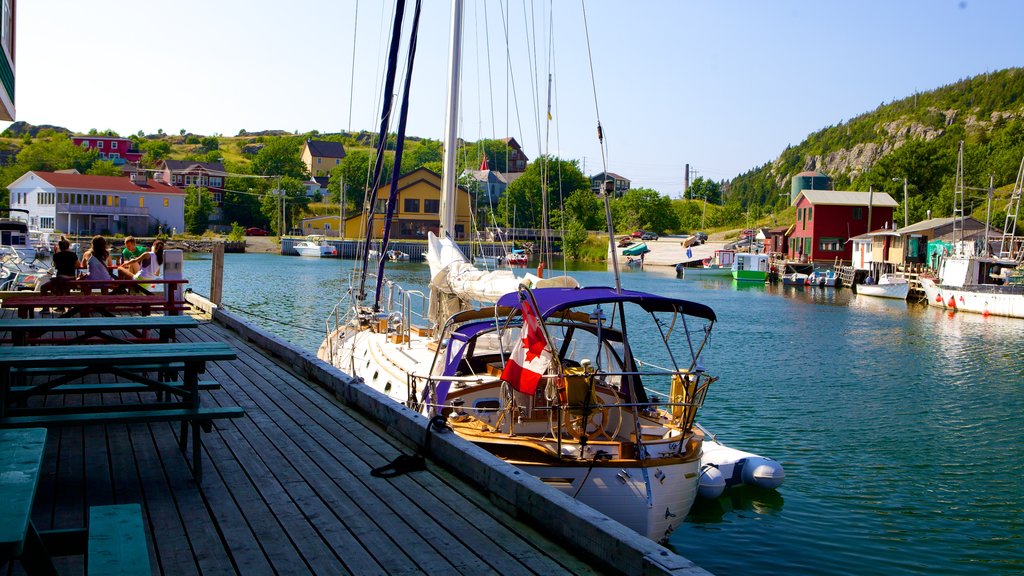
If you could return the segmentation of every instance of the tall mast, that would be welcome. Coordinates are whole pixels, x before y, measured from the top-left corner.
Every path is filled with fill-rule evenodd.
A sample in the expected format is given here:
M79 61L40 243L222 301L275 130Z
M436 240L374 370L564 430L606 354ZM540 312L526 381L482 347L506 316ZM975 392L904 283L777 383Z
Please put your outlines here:
M439 218L440 222L439 237L443 238L446 234L454 240L455 224L455 190L458 178L456 172L459 96L461 81L462 12L464 0L453 0L452 5L449 71L447 90L448 105L446 115L443 161L442 188L439 209Z
M963 154L964 142L960 141L958 153L958 162L954 190L953 220L952 227L955 245L954 248L954 253L960 255L967 256L959 252L963 249L964 231L964 164Z

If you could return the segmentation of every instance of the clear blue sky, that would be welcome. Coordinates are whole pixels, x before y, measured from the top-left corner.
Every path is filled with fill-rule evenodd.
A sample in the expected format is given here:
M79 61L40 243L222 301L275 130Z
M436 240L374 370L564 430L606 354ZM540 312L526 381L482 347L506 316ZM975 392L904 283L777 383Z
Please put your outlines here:
M1024 2L1008 0L709 1L705 2L588 0L586 6L600 114L608 142L608 169L673 197L681 193L683 166L687 162L707 178L725 179L776 158L786 145L798 143L811 132L872 109L880 104L990 70L1024 65ZM375 130L383 55L394 2L359 0L355 53L355 83L351 86L355 0L213 0L141 1L23 0L17 5L17 119L64 126L75 131L111 128L125 135L139 130L234 135L240 130ZM466 0L462 134L468 140L514 135L532 159L545 150L585 162L588 175L599 172L601 165L581 3L575 0L487 0ZM408 134L441 139L450 7L448 0L425 0ZM549 133L543 121L549 44L552 48L556 106ZM502 6L507 12L515 99L506 88L506 44L502 27ZM536 72L528 64L535 53Z

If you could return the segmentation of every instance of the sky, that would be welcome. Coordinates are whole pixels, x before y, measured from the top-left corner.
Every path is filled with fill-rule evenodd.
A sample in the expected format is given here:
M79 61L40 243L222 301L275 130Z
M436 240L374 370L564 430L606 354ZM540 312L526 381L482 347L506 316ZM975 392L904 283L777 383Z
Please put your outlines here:
M606 169L674 198L682 194L684 166L689 163L693 174L721 181L773 160L789 145L801 142L808 134L898 99L988 71L1024 65L1024 2L1013 0L775 0L665 1L643 0L465 0L460 136L467 139L515 137L531 160L543 152L578 161L588 176ZM131 0L23 0L17 4L16 117L29 123L58 125L77 132L110 128L125 136L136 131L233 135L242 130L333 131L378 129L381 86L394 5L392 0ZM424 0L411 89L407 135L443 139L451 5L448 0ZM407 40L414 2L409 0L402 38ZM606 155L597 140L598 118L605 134ZM550 73L552 121L545 122ZM399 75L405 76L405 41Z

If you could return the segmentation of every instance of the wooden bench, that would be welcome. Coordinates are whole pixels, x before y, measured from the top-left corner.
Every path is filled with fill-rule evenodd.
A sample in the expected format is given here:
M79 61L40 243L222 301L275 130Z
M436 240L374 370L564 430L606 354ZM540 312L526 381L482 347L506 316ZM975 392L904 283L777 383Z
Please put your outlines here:
M245 412L240 408L202 408L199 375L204 373L206 361L234 360L237 354L224 342L196 342L145 345L121 344L86 346L11 347L0 349L0 428L175 421L182 422L178 448L186 452L190 426L193 438L192 468L197 482L201 481L201 430L211 431L213 419L241 417ZM68 391L75 392L88 389L95 394L130 386L135 391L155 391L158 395L157 401L125 404L103 403L98 405L29 407L27 401L33 396L56 393L84 377L116 375L128 382L80 384ZM151 370L162 372L182 370L182 383L168 382L146 375ZM161 402L159 396L164 393L179 400ZM48 381L35 381L42 375L52 376Z
M182 316L121 316L94 318L43 318L21 319L0 319L0 332L11 332L11 338L0 340L0 342L10 342L17 346L32 344L74 344L97 340L117 343L170 342L176 339L176 330L197 327L199 323L194 317ZM44 334L63 331L81 333L71 338L41 338ZM113 333L118 331L127 331L133 335L124 338ZM149 330L155 330L159 334L155 338L148 335Z
M2 302L2 307L16 309L19 318L30 318L35 316L35 309L65 308L60 317L68 317L77 315L85 317L95 313L107 316L113 316L115 312L137 312L143 315L149 315L155 312L163 312L168 315L179 315L189 307L185 301L168 301L163 295L44 295L33 292L31 296L22 296L7 299Z
M86 562L86 576L127 576L131 575L148 576L151 572L141 507L137 503L124 505L96 506L90 508L88 530L88 542Z

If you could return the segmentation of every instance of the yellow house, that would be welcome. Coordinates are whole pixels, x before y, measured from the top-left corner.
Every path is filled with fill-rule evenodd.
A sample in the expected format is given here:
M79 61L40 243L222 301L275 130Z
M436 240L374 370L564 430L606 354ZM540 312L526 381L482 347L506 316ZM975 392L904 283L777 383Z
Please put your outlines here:
M390 238L398 240L425 240L428 231L439 232L439 207L441 192L441 176L424 168L420 168L400 177L398 181L398 199ZM472 199L470 193L460 185L456 190L456 216L455 239L463 239L470 228ZM319 234L338 237L340 216L331 215L303 219L301 225L303 234ZM384 186L379 190L374 225L373 237L379 239L383 233L385 206L390 193L390 186ZM356 239L364 235L364 218L361 213L345 219L345 238Z
M329 176L332 169L340 164L340 160L345 157L346 153L342 144L338 142L318 141L307 139L303 146L300 157L305 164L311 176L315 178Z

